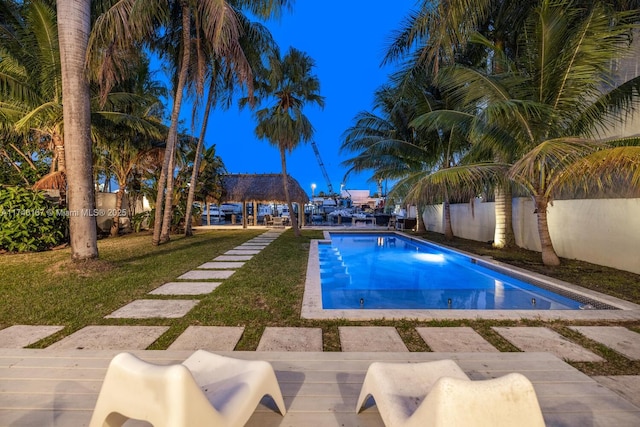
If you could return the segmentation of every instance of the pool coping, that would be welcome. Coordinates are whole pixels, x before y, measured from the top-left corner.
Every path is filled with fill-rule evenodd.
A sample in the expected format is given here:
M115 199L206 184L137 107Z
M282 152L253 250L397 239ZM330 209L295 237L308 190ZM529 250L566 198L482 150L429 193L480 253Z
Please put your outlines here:
M640 305L546 276L508 265L488 257L480 256L443 245L446 249L460 253L488 266L507 269L520 276L563 290L605 303L618 309L562 310L481 310L431 309L323 309L322 303L318 246L320 242L326 243L331 241L329 234L342 232L351 233L377 233L398 235L415 241L435 244L426 240L395 231L367 230L357 231L353 230L324 231L324 239L312 240L310 247L304 293L300 317L307 319L325 320L334 319L357 320L378 320L382 319L393 320L407 319L418 320L445 320L474 319L511 320L529 319L538 320L548 320L631 321L640 320Z

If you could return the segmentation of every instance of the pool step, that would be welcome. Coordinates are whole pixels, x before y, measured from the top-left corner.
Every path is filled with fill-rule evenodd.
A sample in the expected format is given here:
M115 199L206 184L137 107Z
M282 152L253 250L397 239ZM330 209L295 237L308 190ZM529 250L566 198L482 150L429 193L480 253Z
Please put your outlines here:
M342 256L338 248L332 248L320 249L319 254L320 274L322 282L334 286L343 286L347 285L351 282L351 278L343 261Z

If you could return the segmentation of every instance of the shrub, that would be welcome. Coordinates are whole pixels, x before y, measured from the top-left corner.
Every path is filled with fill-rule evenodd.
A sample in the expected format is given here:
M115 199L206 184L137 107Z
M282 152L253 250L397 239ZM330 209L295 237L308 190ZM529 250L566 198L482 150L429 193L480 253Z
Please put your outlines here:
M62 243L66 240L68 225L68 216L65 211L46 199L43 193L19 187L0 188L0 248L13 252L26 252L47 250Z

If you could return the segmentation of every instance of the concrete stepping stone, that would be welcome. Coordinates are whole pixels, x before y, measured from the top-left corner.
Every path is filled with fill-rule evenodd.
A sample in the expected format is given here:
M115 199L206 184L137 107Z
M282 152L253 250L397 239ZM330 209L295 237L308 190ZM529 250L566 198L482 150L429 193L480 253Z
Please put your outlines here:
M195 350L202 349L210 351L233 351L241 337L244 331L244 327L199 326L189 326L168 348L168 350Z
M242 249L233 249L226 252L225 251L225 255L255 255L260 253L260 250Z
M470 327L418 327L416 330L433 352L500 352L474 330Z
M492 329L521 350L527 352L548 352L553 354L562 359L577 362L602 362L604 359L588 350L568 340L559 334L545 327L493 327Z
M148 293L155 295L201 295L210 293L218 287L222 282L169 282Z
M65 349L114 350L145 349L160 337L164 333L170 328L167 326L87 326L51 345L46 349Z
M239 262L217 261L213 262L208 262L201 265L196 268L199 269L237 269L242 267L246 262Z
M640 376L626 375L619 376L596 376L592 377L595 381L620 395L625 399L637 406L640 407Z
M147 300L135 300L121 308L104 317L107 318L145 319L151 318L179 318L184 316L194 307L198 304L199 300L169 300L149 299Z
M233 275L235 271L233 270L191 270L178 277L178 279L189 280L195 280L218 279L226 279Z
M51 335L63 329L65 326L50 326L28 325L13 325L1 330L0 331L0 348L23 348Z
M319 352L323 351L322 336L322 330L318 328L279 327L278 327L266 327L264 331L257 347L257 351L302 351Z
M236 247L236 249L249 250L261 250L265 249L268 245L262 244L246 243Z
M222 255L215 258L214 261L247 261L253 258L253 255Z
M640 334L621 326L577 326L569 328L578 332L595 341L599 342L632 360L640 360Z
M367 327L363 326L347 327L338 327L342 352L407 352L408 350L397 331L394 327L383 327L377 326Z

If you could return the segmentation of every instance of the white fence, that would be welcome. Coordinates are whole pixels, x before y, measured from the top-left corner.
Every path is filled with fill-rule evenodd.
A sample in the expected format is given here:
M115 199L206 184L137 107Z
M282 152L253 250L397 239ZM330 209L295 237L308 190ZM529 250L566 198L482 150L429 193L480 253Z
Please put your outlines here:
M640 274L640 199L590 199L586 200L556 200L548 210L549 229L554 247L560 257L576 259ZM476 199L469 203L451 205L451 219L453 232L458 237L479 241L493 241L495 222L494 203ZM527 198L513 198L513 226L517 245L524 248L537 251L541 249L537 226L537 220L532 200ZM444 233L442 205L436 205L428 208L422 216L427 230Z

